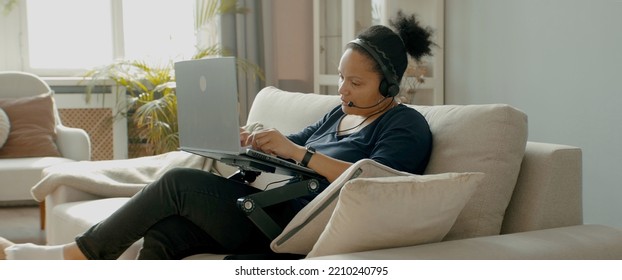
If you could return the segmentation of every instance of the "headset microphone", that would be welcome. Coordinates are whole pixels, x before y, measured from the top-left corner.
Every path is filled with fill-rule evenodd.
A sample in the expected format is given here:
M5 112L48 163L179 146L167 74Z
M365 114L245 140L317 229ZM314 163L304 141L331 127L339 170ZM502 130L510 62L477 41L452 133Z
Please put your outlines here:
M380 100L380 101L375 104L371 106L362 107L355 105L352 101L348 102L347 106L361 109L368 109L373 108L377 106L385 100L387 99L386 95L385 97Z

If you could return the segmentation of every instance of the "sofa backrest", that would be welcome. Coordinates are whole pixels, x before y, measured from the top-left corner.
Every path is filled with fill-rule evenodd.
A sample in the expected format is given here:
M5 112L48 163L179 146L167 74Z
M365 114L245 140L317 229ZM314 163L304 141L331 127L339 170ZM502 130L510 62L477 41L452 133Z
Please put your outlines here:
M430 106L411 106L423 114L428 122L433 136L433 148L430 161L426 169L425 174L434 174L452 172L484 172L486 176L475 194L464 208L453 227L447 235L444 240L461 239L489 235L495 235L500 233L506 209L511 199L516 183L524 153L527 140L527 116L522 112L510 106L501 104L489 104L487 105L452 105Z
M426 174L452 172L483 172L487 175L480 187L459 217L446 239L459 239L478 236L499 234L506 209L512 196L521 165L527 139L527 116L522 112L508 105L494 104L490 105L473 105L411 106L423 114L429 122L433 137L433 150ZM248 123L261 122L266 127L275 127L285 134L293 133L318 120L331 109L340 104L339 96L332 96L287 92L268 86L259 92L249 113Z
M18 71L0 71L0 98L18 98L31 97L47 93L53 93L49 85L41 78L31 73ZM58 125L60 122L60 117L55 104L54 105L55 120Z
M29 73L14 71L2 71L0 74L0 90L2 93L2 98L17 98L34 96L39 94L46 93L51 91L50 87L42 80L39 77Z
M297 132L309 125L313 124L341 102L339 96L298 93L284 91L271 86L261 90L256 96L248 115L247 123L260 122L267 128L278 128L280 132L286 135Z
M15 71L0 71L0 107L6 112L10 126L10 133L4 145L0 145L0 158L42 157L47 156L56 157L61 155L56 143L57 137L57 126L61 124L60 117L54 101L53 92L47 83L39 77L30 73Z

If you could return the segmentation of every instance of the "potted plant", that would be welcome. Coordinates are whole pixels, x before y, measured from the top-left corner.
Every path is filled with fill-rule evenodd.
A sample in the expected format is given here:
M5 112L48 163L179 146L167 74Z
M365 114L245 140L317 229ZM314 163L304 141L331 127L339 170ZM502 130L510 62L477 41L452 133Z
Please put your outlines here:
M128 122L128 157L136 157L159 154L179 149L177 114L177 103L175 85L174 65L172 61L164 65L152 65L140 60L120 60L107 65L101 66L87 72L84 76L87 81L87 103L91 96L92 90L95 86L112 82L118 94L127 96L127 103L123 103L119 109L120 115L126 117ZM212 1L197 1L195 29L199 30L204 26L210 24L217 15L228 13L245 13L245 9L238 7L236 0ZM225 56L229 54L216 44L208 47L198 48L192 59L199 59L212 56ZM263 79L263 73L259 67L245 60L238 59L237 64L240 70L252 74L253 79L258 78Z

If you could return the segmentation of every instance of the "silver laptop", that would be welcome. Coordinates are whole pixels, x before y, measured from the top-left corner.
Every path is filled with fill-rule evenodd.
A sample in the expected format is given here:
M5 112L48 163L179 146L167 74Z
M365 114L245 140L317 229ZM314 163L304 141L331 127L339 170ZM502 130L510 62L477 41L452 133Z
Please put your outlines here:
M240 128L237 81L236 61L234 57L221 57L204 59L175 62L180 150L212 158L249 170L292 175L302 174L314 177L319 176L315 171L292 162L245 147L240 146L239 126Z

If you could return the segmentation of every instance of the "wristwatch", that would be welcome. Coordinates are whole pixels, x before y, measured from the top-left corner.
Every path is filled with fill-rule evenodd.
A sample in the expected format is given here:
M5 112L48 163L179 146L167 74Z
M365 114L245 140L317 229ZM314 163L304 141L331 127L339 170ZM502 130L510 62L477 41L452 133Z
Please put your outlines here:
M315 153L315 149L312 147L308 146L307 148L306 146L306 152L301 162L300 161L301 166L306 167L307 167L308 164L311 158Z

